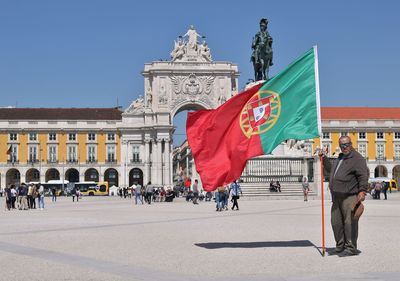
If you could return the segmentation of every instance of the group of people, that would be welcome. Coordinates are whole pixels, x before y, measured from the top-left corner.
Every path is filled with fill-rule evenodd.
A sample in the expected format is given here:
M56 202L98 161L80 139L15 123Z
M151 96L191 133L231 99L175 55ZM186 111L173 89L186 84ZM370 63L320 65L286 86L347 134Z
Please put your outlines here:
M233 204L231 208L233 211L234 209L239 210L238 201L237 201L242 193L239 183L235 181L231 184L218 187L214 192L206 192L199 188L199 183L196 178L191 186L188 184L192 182L189 178L184 181L183 197L185 196L187 202L191 202L194 204L198 204L199 201L210 201L214 198L216 205L216 211L228 210L228 202L230 197Z
M143 204L145 203L150 204L153 202L172 202L175 197L175 192L169 187L157 187L153 185L152 184L150 180L146 186L141 186L140 184L136 184L132 185L130 189L133 194L134 192L135 198L135 202L136 206L139 203Z
M371 183L370 186L370 191L373 199L377 199L380 200L381 198L381 194L382 192L384 196L384 200L387 200L387 192L389 188L389 183L383 182L377 182L375 183Z
M24 183L18 185L14 185L12 184L4 189L5 199L6 203L5 206L7 210L11 210L16 209L23 210L36 209L36 206L41 210L45 209L44 208L44 188L42 185L30 184L28 185ZM36 204L36 200L38 201L37 206Z
M228 203L230 196L231 198L231 202L233 203L231 209L234 210L234 209L239 210L238 200L242 194L242 191L238 182L234 181L231 185L223 186L218 187L215 193L216 211L228 210Z
M272 181L270 182L269 191L272 192L281 192L281 186L279 182L280 181Z

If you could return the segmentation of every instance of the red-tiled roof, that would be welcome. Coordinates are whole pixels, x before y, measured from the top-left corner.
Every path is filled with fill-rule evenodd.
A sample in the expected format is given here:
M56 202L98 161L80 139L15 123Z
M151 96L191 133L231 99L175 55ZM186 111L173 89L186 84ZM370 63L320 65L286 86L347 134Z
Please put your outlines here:
M0 120L122 120L122 115L121 117L122 112L117 108L0 108Z
M383 120L400 120L400 107L365 107L321 107L321 119L324 120L374 120L378 119Z

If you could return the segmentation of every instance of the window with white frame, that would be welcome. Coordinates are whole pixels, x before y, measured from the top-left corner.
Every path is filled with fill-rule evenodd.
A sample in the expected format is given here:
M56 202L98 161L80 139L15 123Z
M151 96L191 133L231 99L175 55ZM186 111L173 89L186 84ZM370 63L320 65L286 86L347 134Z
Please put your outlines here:
M57 137L56 133L49 133L48 135L49 141L56 141L56 135Z
M140 158L139 147L138 145L133 145L132 148L132 162L140 162Z
M12 141L17 141L18 137L18 134L16 133L10 133L9 136L9 140Z
M400 139L400 132L394 132L394 139Z
M366 132L359 132L359 139L366 139Z
M107 140L110 141L115 141L115 134L113 133L108 133L107 136Z
M395 144L394 147L394 156L395 160L400 160L400 144Z
M69 133L68 136L68 140L71 141L76 141L76 133Z
M341 132L341 137L348 136L348 132Z
M6 152L10 155L9 161L12 163L14 163L18 161L18 145L14 144L15 145L11 145L10 150L10 152Z
M48 162L53 163L57 162L57 146L55 145L50 145L48 148Z
M30 145L28 150L29 152L28 161L32 163L37 162L38 159L37 154L38 149L36 145Z
M108 145L107 148L107 160L108 162L112 162L116 161L115 158L116 160L115 153L115 145Z
M384 133L382 132L377 132L376 134L376 138L379 139L384 139Z
M385 144L382 143L378 143L376 147L376 158L379 160L384 160L385 156Z
M94 133L88 133L88 140L91 141L95 141L96 139L96 134Z
M37 141L37 134L35 133L29 133L29 141Z
M359 143L358 146L358 151L363 157L367 158L367 144L365 143Z
M323 132L322 138L325 139L330 139L330 133L328 132Z
M77 162L77 146L75 145L69 145L68 148L68 156L67 160L72 163Z
M90 162L96 162L96 146L94 145L90 145L86 148L88 148L88 156L87 161Z

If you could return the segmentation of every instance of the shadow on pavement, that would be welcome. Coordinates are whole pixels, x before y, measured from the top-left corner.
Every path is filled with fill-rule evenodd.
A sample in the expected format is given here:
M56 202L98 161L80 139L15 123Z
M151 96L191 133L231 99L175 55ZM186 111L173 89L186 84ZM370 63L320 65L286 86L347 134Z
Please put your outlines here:
M284 247L313 247L317 248L313 243L308 240L296 240L292 241L271 241L249 242L218 242L200 243L196 243L193 245L200 247L208 249L232 248L261 248Z

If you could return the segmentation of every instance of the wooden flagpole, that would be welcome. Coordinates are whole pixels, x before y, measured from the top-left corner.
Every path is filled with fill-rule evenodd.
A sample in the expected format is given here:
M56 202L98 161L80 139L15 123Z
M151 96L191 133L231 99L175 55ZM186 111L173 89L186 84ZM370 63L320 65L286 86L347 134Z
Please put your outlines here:
M326 251L325 244L325 229L324 210L324 172L323 157L322 155L318 158L320 159L321 179L321 205L322 211L321 209L322 221L322 256L325 256L325 249Z

